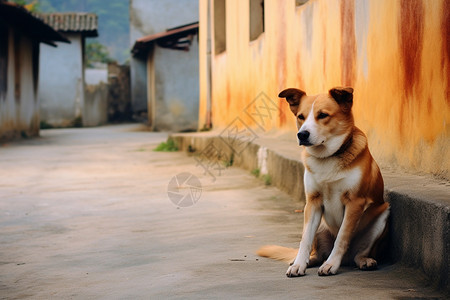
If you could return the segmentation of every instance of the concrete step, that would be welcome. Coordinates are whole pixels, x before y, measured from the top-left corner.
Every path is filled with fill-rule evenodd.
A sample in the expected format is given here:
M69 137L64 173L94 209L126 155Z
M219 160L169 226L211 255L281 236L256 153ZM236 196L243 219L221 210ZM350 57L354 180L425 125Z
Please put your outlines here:
M390 235L391 253L392 263L397 263L418 269L425 275L430 284L450 295L449 279L450 275L450 182L443 180L439 180L426 175L417 175L399 172L388 166L381 166L385 184L386 199L391 203ZM295 201L304 202L303 177L304 167L300 160L301 151L294 139L270 136L266 137L246 136L240 138L230 137L220 132L214 132L171 134L180 149L193 155L199 165L214 178L220 175L220 169L231 164L253 172L257 172L273 185L292 196Z

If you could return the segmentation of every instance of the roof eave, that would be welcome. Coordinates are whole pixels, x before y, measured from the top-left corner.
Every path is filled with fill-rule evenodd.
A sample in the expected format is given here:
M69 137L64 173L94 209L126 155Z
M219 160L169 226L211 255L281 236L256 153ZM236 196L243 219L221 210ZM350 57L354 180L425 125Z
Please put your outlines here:
M25 9L22 7L13 3L7 2L0 2L0 15L1 19L8 24L16 28L29 37L36 40L47 44L57 42L61 42L70 43L69 40L39 19L35 17Z
M177 27L173 29L170 29L166 31L151 35L145 36L137 40L133 46L131 52L133 56L143 56L153 45L153 43L162 41L172 39L178 39L185 36L192 34L198 34L199 24L200 23L196 22L188 25ZM182 48L181 50L186 50L186 48Z

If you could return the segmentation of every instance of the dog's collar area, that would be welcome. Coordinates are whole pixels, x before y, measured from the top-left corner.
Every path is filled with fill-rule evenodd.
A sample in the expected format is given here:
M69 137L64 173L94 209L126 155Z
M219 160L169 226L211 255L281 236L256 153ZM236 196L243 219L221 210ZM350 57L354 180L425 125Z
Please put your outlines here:
M332 156L338 156L344 153L351 145L353 141L353 133L350 133L349 135L341 146Z

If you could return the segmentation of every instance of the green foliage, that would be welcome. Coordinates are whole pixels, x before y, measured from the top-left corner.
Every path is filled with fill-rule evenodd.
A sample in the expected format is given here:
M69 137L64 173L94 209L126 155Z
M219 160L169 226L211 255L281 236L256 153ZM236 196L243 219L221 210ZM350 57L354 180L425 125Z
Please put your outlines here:
M113 61L114 60L110 57L108 49L103 45L97 42L91 42L86 44L85 54L86 64L87 67L94 67L93 63L95 62L104 63L108 63Z
M29 138L30 137L26 131L23 130L19 133L21 133L21 137L25 139Z
M234 156L233 152L230 156L229 160L225 160L224 163L225 167L231 167L233 165L234 161Z
M211 127L207 127L207 126L205 123L202 128L201 127L200 132L210 131L212 128Z
M251 171L251 174L258 178L260 175L260 169L258 168L254 169Z
M192 145L188 145L188 152L190 153L194 153L196 151L194 147Z
M83 123L82 118L83 117L79 116L75 118L72 122L72 127L79 128L83 127Z
M179 150L179 149L174 140L170 138L165 142L163 142L158 145L154 150L154 151L163 152L174 152Z
M272 179L270 175L269 174L265 174L261 176L261 178L265 185L268 186L272 184ZM258 168L251 170L251 174L255 176L257 178L259 178L261 174L259 168Z
M53 126L45 121L43 120L41 120L40 123L40 129L49 129L53 128Z
M35 12L40 12L40 6L37 0L11 0L9 1L25 7L27 10L34 13Z
M30 3L32 1L20 0L10 0L10 2L12 2L22 6L24 6Z
M264 174L266 175L262 175L262 179L265 185L268 186L272 184L272 179L270 175L268 174Z

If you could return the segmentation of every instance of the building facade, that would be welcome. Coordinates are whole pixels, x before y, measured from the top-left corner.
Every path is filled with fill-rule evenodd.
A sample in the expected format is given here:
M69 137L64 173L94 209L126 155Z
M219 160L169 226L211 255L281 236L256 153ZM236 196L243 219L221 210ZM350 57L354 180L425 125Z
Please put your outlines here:
M40 50L40 60L41 64L47 67L41 68L39 74L39 97L41 112L41 120L43 126L54 127L64 127L90 125L97 125L96 122L88 121L88 117L83 120L83 115L91 115L91 111L85 111L86 108L96 106L89 105L85 105L85 64L84 60L85 37L98 37L97 28L97 15L90 13L50 13L38 15L44 22L65 36L70 42L70 44L58 44L58 50L43 44ZM106 109L99 115L105 115L103 121L106 117Z
M135 57L144 56L146 60L147 100L148 124L156 131L195 131L198 126L198 101L199 97L198 64L198 22L196 22L138 39L135 44L132 51Z
M69 42L68 40L23 8L13 3L0 1L0 142L18 137L39 136L40 120L40 114L38 98L38 76L40 68L46 68L46 65L39 64L39 43L45 43L52 47L56 46L54 42Z
M165 1L151 0L130 0L130 34L133 51L133 56L130 63L131 83L132 107L135 113L144 112L148 117L149 124L156 130L171 130L175 131L192 130L197 129L198 113L199 86L198 59L198 23L198 0L169 0ZM167 44L168 40L172 42L175 46ZM182 32L179 36L180 27Z
M432 173L449 179L450 161L449 123L450 119L450 2L443 0L430 1L416 0L391 1L387 0L317 0L304 1L288 0L251 0L247 1L231 0L200 0L200 98L199 127L225 127L239 117L243 126L289 132L296 132L296 125L287 105L276 97L280 91L289 87L297 87L312 95L324 92L335 86L352 86L354 90L354 114L356 123L368 136L371 149L376 158L383 164L400 166L408 170ZM271 100L277 113L263 124L258 124L250 113L243 113L260 94Z

